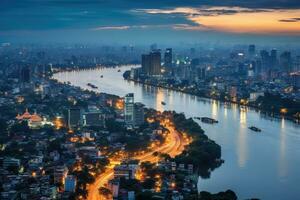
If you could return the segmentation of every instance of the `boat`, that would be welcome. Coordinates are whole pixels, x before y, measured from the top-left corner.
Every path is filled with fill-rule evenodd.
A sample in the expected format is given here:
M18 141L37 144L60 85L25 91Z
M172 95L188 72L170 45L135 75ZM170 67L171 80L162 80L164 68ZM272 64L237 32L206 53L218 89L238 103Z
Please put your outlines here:
M98 87L90 83L88 83L87 86L91 87L93 89L98 89Z
M249 127L250 130L257 132L261 132L261 129L258 128L254 126Z
M165 105L167 104L163 101L161 101L162 106L163 105Z
M100 78L103 78L103 75L101 75Z
M121 72L120 68L118 71L119 72Z
M194 117L194 119L201 120L201 118L199 117Z
M218 123L218 121L212 118L206 117L202 117L201 120L203 123L207 123L211 124Z

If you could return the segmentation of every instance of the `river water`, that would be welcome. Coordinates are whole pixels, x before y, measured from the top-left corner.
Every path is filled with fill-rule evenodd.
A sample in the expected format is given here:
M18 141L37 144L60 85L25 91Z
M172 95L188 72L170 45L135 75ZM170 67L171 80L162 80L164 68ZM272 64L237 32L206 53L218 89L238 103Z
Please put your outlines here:
M269 117L253 109L243 108L233 104L226 104L217 101L197 97L179 92L147 86L127 81L123 79L122 75L124 71L129 69L134 66L125 66L118 68L106 68L80 71L62 72L54 75L54 78L62 82L69 82L73 85L88 89L87 83L91 83L99 87L98 92L104 92L123 96L128 93L134 92L136 102L141 102L147 106L159 110L174 110L177 112L184 112L186 116L190 117L199 116L205 116L217 119L220 123L212 125L202 123L198 121L201 126L209 137L222 146L222 158L226 161L223 165L213 171L209 179L203 179L199 178L198 189L214 192L230 189L236 192L240 199L255 197L263 199L276 199L280 200L287 199L300 199L300 126L283 118L279 119ZM247 129L249 126L256 126L263 130L260 134ZM165 106L161 105L161 101L167 102ZM117 72L119 68L122 72ZM103 78L99 77L103 74Z

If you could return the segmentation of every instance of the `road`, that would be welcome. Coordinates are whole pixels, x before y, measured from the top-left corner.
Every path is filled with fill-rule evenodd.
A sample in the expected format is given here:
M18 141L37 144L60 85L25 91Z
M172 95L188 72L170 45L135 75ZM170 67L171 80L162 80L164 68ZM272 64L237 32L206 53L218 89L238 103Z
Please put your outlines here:
M179 154L183 151L185 146L188 142L182 137L180 133L177 132L172 124L168 122L162 122L163 126L168 129L170 133L168 134L164 144L156 148L152 150L154 151L146 152L145 154L136 156L131 159L136 159L141 161L139 162L144 162L148 161L154 163L158 162L159 161L159 157L153 155L154 152L158 152L166 154L168 154L172 157L174 157ZM110 165L108 169L103 173L97 177L95 182L91 185L89 186L88 193L88 200L103 200L106 198L100 195L98 190L100 187L104 187L106 183L113 178L113 169L115 165Z

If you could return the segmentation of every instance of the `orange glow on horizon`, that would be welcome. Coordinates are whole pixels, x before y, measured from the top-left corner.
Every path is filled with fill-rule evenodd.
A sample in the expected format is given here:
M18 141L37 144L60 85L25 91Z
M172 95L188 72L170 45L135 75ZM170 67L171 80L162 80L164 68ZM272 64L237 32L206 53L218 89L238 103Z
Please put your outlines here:
M235 33L270 34L275 34L300 35L300 20L298 20L300 12L300 9L254 9L239 7L204 7L206 6L198 8L186 7L180 7L173 9L144 9L143 12L150 14L181 14L188 20L194 23L193 25L188 24L174 25L173 28L177 30L193 30L197 31L210 30Z
M231 15L203 16L189 17L187 18L200 25L201 24L210 29L218 30L226 32L247 33L258 33L281 34L293 34L297 35L300 34L300 21L290 22L283 22L280 20L286 20L294 18L298 16L300 12L299 8L294 10L273 10L261 12L238 13Z

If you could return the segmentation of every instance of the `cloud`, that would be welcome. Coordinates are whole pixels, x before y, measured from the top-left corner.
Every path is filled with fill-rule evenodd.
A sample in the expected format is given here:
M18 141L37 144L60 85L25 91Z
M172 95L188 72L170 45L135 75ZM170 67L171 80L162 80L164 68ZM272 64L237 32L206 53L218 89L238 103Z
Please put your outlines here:
M101 27L92 28L91 30L95 31L104 30L126 30L130 28L130 26L99 26Z
M271 12L271 9L254 9L238 7L211 7L203 6L198 8L190 7L181 7L169 9L136 9L135 12L142 12L150 14L171 14L189 16L210 16L227 15L231 15L239 13L250 13L267 12Z
M149 24L151 25L145 24L147 25L133 25L115 26L104 26L96 27L89 30L95 31L108 30L120 30L137 29L145 29L162 28L171 28L177 30L200 30L201 27L193 25L187 24L159 24L157 25L153 24Z
M280 22L300 22L300 18L291 18L287 19L282 19L278 21Z
M210 30L209 28L201 25L197 25L183 24L175 24L171 27L175 30L184 30L195 31L199 31Z
M181 17L187 20L187 25L183 25L173 26L173 29L178 30L196 30L200 31L207 30L211 30L223 32L236 33L273 34L283 35L281 34L293 35L300 35L300 26L295 26L294 24L280 23L281 22L296 22L300 21L300 18L293 18L296 14L300 12L300 9L255 9L239 7L211 7L203 6L198 8L192 7L184 7L165 9L142 9L134 11L136 12L143 12L150 15L169 16L174 16Z

